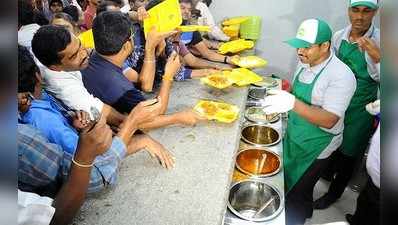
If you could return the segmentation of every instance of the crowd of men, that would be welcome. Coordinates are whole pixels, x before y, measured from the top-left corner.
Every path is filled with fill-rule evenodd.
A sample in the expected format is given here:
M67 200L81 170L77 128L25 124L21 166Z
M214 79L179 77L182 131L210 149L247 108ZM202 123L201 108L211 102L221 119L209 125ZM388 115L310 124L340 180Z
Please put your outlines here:
M117 183L118 170L124 158L144 149L158 159L162 166L168 169L173 169L175 159L173 155L145 132L151 129L172 125L191 126L206 120L190 108L169 114L167 110L173 81L185 81L234 67L233 61L239 55L223 56L216 51L220 42L230 40L217 26L209 10L210 1L179 0L183 25L194 24L209 25L211 30L205 37L198 31L183 36L179 31L159 32L152 28L145 36L142 22L147 16L147 0L82 0L18 0L18 7L18 180L19 224L68 224L82 205L87 193L99 192ZM378 9L378 0L351 0L348 10L351 23L348 27L333 34L327 22L317 19L310 19L303 22L298 30L296 38L286 42L296 49L300 61L293 75L292 92L277 92L268 99L268 112L289 112L287 135L284 139L284 159L286 190L286 208L288 224L304 224L305 219L311 217L313 209L326 209L341 196L353 173L355 160L362 156L373 132L373 115L378 113L377 93L380 76L380 34L373 21ZM377 224L379 180L378 174L379 154L374 152L377 147L374 143L368 169L371 179L359 199L355 215L348 218L351 224L365 224L363 220ZM312 197L314 186L321 176L333 182L328 193L314 203Z

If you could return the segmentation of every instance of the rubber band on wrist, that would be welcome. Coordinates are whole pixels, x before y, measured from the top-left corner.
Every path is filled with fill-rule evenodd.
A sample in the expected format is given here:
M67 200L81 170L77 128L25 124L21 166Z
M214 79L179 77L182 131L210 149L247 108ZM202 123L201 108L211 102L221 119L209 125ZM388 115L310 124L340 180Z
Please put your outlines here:
M82 164L78 162L74 159L74 155L72 158L72 162L76 165L83 168L89 168L93 167L94 163L88 164L90 165L85 164Z

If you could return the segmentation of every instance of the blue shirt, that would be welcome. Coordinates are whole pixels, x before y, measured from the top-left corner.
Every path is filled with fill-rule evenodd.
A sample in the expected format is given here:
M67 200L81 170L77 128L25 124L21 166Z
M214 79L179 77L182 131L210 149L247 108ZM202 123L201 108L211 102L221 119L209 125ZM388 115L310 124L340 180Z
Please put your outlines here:
M84 85L89 93L90 93L105 103L111 106L122 113L128 113L140 102L145 100L141 92L135 88L134 84L129 81L123 74L121 68L113 64L102 57L98 53L94 52L90 58L89 65L85 70L81 71Z
M139 24L133 24L134 40L134 49L132 53L128 57L125 61L122 68L124 72L127 68L131 68L140 74L144 61L145 51L145 38L143 30ZM154 84L155 90L159 87L161 82L167 60L167 59L175 49L170 41L166 40L166 45L165 49L166 57L161 56L156 58L156 63ZM182 65L173 78L177 81L181 81L191 79L192 70L187 68Z
M18 188L24 191L36 192L42 188L56 183L60 180L65 183L69 175L71 164L71 160L73 155L63 151L59 145L51 143L48 140L40 131L29 125L25 124L18 124L17 130L18 132L17 138L18 150ZM114 137L110 148L103 154L96 157L94 161L94 166L91 171L88 192L91 193L99 191L110 185L115 185L117 180L117 174L120 163L126 154L126 147L120 138Z

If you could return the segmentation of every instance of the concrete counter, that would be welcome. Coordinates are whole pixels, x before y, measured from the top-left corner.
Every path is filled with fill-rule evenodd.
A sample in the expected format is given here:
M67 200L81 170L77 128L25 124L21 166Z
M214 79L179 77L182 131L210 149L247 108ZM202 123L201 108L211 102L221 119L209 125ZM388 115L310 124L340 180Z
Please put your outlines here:
M176 158L176 167L169 171L163 168L144 151L137 153L125 159L121 167L118 184L116 187L96 197L87 200L75 222L76 224L121 225L127 224L164 225L202 225L222 224L231 177L234 166L234 156L239 143L240 133L239 119L231 124L226 124L211 122L198 124L194 127L186 127L172 126L151 131L150 135L164 145ZM237 105L242 110L240 115L242 118L247 96L247 88L232 87L225 90L214 90L203 85L197 80L174 83L170 100L168 112L174 112L193 107L199 99L211 99L220 100Z

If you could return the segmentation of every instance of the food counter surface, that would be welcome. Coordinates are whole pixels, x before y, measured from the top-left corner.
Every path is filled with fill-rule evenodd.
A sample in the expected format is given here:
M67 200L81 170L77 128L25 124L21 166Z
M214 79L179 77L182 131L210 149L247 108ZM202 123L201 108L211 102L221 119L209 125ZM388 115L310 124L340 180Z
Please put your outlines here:
M240 124L239 119L233 123L225 124L214 122L202 123L192 127L186 127L172 126L151 131L149 134L164 145L176 158L175 168L169 171L163 168L143 150L125 159L120 170L118 183L116 187L87 200L75 222L79 224L129 225L133 224L158 225L202 225L222 224L225 212L228 193L234 167L234 157L239 144L240 134ZM192 80L185 82L175 82L172 90L168 112L174 112L192 107L201 99L211 99L220 100L237 105L241 110L240 117L243 117L248 88L231 87L222 91L209 88L203 85L197 80Z

